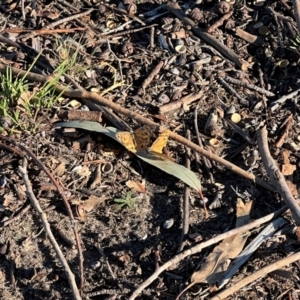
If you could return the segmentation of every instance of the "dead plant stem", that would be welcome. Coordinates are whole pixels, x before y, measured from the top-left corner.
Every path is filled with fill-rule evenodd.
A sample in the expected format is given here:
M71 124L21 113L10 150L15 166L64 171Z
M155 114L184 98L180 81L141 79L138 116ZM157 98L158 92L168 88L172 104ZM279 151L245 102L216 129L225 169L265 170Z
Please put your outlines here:
M19 147L31 157L40 168L40 169L44 171L50 179L57 189L62 198L70 219L76 242L76 244L78 251L79 261L80 283L80 290L83 291L84 280L83 265L83 258L82 249L79 236L77 231L76 224L70 205L64 194L64 193L61 187L57 181L51 173L42 163L35 155L32 151L28 149L24 146L20 144L14 143ZM8 138L1 135L1 138L8 140Z

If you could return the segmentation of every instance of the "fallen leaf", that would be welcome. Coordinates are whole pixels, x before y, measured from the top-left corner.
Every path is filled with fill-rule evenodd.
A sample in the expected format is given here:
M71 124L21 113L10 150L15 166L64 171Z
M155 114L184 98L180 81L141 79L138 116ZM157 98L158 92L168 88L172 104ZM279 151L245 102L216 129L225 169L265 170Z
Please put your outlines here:
M84 209L86 212L90 212L91 210L95 208L100 204L104 202L104 201L108 199L107 197L98 197L94 195L90 195L89 199L85 201L82 201L81 203L84 208Z
M230 264L230 261L238 256L241 251L242 251L245 244L250 233L237 234L231 237L225 239L217 246L214 249L206 258L201 268L201 270L194 272L191 278L191 282L177 298L178 299L181 294L196 284L201 283L207 283L212 285L220 280ZM246 224L250 221L250 213L252 205L252 201L245 203L239 198L237 201L237 213L236 228L240 227Z
M65 172L65 165L64 163L60 163L55 169L53 172L54 175L58 176L62 176Z
M141 183L136 181L130 180L129 179L126 183L127 187L128 187L133 190L137 192L144 193L146 193L145 182L145 181L144 179Z
M125 255L120 256L119 259L121 262L125 263L125 265L129 263L131 259L129 255L123 254Z
M283 158L284 164L282 166L282 174L285 176L292 175L293 173L296 169L296 165L294 165L290 164L290 162L289 158L290 152L288 151L283 151Z
M91 196L87 199L89 200L84 200L74 199L70 200L70 203L73 205L78 206L86 212L90 212L91 210L95 208L100 204L104 202L104 201L108 199L107 197L98 197L94 195L89 195Z

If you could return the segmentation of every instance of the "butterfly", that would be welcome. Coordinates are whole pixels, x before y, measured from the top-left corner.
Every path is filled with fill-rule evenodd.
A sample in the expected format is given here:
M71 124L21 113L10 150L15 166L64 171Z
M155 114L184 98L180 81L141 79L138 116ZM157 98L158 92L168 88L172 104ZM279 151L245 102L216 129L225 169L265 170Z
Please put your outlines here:
M151 127L149 126L143 126L137 129L132 133L125 131L123 131L117 132L115 136L120 143L129 151L135 153L138 151L145 151L149 145L150 143L153 131Z

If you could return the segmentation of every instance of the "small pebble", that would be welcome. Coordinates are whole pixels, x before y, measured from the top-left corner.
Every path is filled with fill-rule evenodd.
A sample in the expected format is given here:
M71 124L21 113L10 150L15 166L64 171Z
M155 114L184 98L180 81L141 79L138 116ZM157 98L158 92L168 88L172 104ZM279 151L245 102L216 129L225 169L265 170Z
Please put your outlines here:
M95 270L101 267L101 262L99 261L95 261L91 262L91 266L90 264L91 269Z
M169 229L173 226L174 222L174 219L168 219L170 220L166 220L163 225L163 228L165 229Z
M162 93L164 94L160 94L158 98L158 101L163 104L165 104L171 101L170 100L170 99L166 94Z

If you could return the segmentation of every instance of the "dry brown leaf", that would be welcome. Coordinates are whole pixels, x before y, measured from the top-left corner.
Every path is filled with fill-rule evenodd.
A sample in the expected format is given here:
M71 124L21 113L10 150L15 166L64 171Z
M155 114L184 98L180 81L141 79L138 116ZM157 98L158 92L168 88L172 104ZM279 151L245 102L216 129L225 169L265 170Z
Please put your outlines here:
M126 183L127 188L128 187L134 191L142 193L146 193L145 183L144 179L141 183L136 181L130 180L129 179Z
M296 165L294 165L290 164L290 162L289 158L290 152L288 151L283 151L283 156L284 164L282 166L282 174L285 176L292 175L293 173L296 169Z
M219 281L228 267L232 259L236 258L243 249L249 235L249 233L239 234L225 239L217 246L214 249L207 257L204 263L199 271L193 273L191 279L191 283L187 287L182 293L184 292L192 286L199 283L208 283L212 285ZM241 199L237 199L237 213L236 228L242 226L246 224L250 221L250 213L252 205L252 201L244 203Z
M94 195L90 195L89 199L85 201L82 201L81 203L83 206L86 212L88 212L95 208L100 204L104 202L104 201L108 199L107 197L98 197Z
M58 176L62 176L65 172L65 165L64 163L60 163L55 169L53 172L54 175Z
M16 197L11 193L9 193L4 196L3 206L8 207L6 208L11 208L9 207L16 203Z
M80 207L84 209L84 211L88 212L95 208L100 204L104 202L104 201L108 199L107 197L98 197L94 195L90 195L89 199L84 201L78 199L74 199L70 200L71 205L82 206Z
M24 91L26 92L22 92L19 97L17 101L17 104L20 105L25 106L29 101L30 103L31 96L31 92L29 91Z

